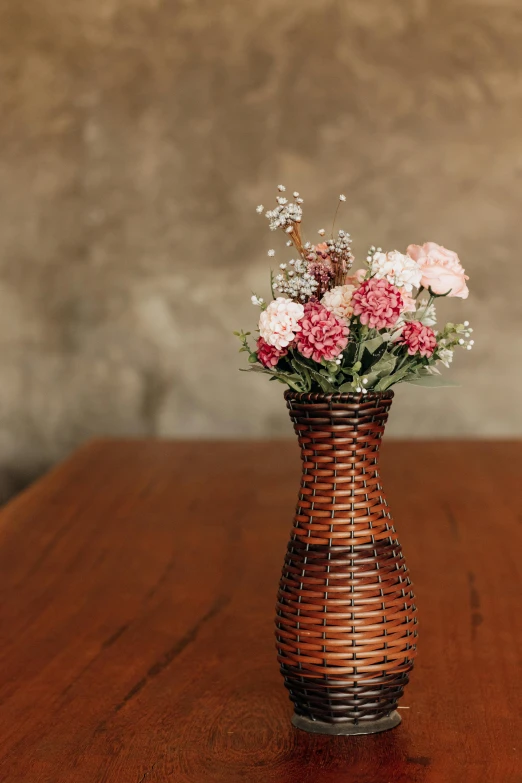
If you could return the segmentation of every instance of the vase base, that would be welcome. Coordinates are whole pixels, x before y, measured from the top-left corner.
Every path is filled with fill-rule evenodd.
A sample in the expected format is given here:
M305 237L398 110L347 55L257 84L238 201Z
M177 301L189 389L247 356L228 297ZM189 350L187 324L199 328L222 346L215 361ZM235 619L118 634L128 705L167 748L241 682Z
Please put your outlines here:
M310 733L314 733L334 735L361 735L377 733L391 729L397 726L401 721L401 717L397 711L393 711L389 716L373 721L363 721L356 724L347 722L339 723L328 723L311 719L297 714L293 714L292 721L293 726Z

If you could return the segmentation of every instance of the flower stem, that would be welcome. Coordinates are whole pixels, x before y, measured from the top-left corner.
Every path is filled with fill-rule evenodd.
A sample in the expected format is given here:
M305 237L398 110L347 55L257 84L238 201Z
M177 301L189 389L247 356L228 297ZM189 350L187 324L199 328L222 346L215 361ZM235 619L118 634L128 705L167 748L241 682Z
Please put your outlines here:
M426 314L430 306L433 302L435 300L435 296L434 295L430 295L429 299L425 308L423 312L419 315L418 320L420 321L422 317L424 317Z
M331 231L331 237L333 240L333 233L336 220L341 202L342 201L338 200L336 209L334 215Z

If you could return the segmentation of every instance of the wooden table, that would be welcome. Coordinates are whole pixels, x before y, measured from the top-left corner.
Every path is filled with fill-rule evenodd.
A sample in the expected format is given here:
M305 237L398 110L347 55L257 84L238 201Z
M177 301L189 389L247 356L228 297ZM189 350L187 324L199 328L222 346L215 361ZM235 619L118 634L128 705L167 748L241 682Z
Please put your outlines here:
M382 458L383 481L415 585L419 615L419 656L402 705L403 724L389 733L351 738L308 735L290 726L292 708L277 668L273 631L275 595L298 486L299 458L296 443L181 443L149 441L99 441L89 444L0 512L1 635L0 664L0 780L4 783L236 783L512 783L522 781L522 589L521 444L503 442L384 443Z

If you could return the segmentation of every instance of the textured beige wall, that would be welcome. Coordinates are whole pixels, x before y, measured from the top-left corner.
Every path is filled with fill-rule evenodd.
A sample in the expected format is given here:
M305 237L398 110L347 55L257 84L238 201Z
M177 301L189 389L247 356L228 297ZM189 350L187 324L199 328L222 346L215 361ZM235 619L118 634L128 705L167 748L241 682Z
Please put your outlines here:
M452 303L451 312L475 325L476 351L459 355L453 374L463 388L434 391L400 387L389 429L396 435L464 436L521 434L522 419L519 405L522 265L519 253L522 203L522 7L519 0L303 0L293 4L272 0L0 0L0 102L0 470L5 494L89 437L98 434L186 436L282 436L290 434L279 386L236 372L241 358L230 330L255 326L249 291L267 292L267 248L277 241L253 210L259 202L270 204L278 181L303 192L310 235L329 220L339 192L348 194L344 225L353 235L359 257L372 242L391 249L430 238L458 251L471 279L472 299Z

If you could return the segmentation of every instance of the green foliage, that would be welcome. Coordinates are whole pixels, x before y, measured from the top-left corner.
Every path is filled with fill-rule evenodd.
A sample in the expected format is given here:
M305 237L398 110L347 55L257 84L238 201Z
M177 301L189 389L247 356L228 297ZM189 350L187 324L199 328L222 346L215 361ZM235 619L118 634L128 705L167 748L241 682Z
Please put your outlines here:
M360 359L364 351L368 351L370 354L374 354L384 343L384 339L381 334L377 334L376 336L372 338L367 340L363 340L359 345L358 350L358 355Z
M456 387L460 385L439 375L433 375L429 374L417 377L407 381L410 384L419 386L435 388L446 387Z
M248 341L248 337L252 334L249 332L245 332L242 330L238 331L234 331L233 334L238 337L241 343L241 347L239 348L239 352L247 352L249 355L248 361L253 364L253 363L257 362L257 354L251 350Z
M469 325L449 323L436 334L437 347L432 356L424 357L419 354L409 355L406 347L395 341L393 332L378 331L362 325L355 318L350 325L349 343L336 361L317 362L302 355L295 348L291 348L286 355L280 358L276 367L267 368L260 364L256 351L251 349L249 342L250 332L233 332L241 341L239 351L247 353L249 368L243 371L261 373L269 376L270 380L279 382L298 392L346 393L364 390L382 392L399 383L404 383L431 388L458 385L443 378L437 366L441 357L440 350L453 349L464 342L461 338L469 338Z
M270 375L272 380L277 380L289 386L296 391L301 392L306 391L306 389L302 388L300 375L296 373L291 373L280 370L272 369L268 369L259 364L251 366L246 370L241 369L241 371L248 372L255 372Z

